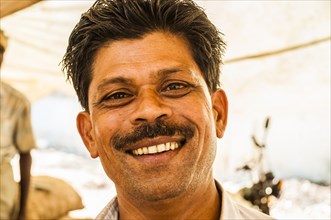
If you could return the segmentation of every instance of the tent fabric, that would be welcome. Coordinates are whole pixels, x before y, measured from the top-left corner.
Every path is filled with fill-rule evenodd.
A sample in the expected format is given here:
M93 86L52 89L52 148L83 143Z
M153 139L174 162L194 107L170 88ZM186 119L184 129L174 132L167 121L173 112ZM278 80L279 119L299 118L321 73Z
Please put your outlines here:
M28 7L42 0L0 0L0 18L2 18L18 11Z

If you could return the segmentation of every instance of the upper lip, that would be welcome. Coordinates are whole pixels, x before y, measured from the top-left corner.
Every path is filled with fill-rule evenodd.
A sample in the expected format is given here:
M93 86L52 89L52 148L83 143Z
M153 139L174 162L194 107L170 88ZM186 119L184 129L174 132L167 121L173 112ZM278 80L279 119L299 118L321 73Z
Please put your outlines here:
M135 150L140 148L152 146L166 143L170 142L174 142L181 143L185 141L185 138L182 136L173 136L175 137L167 136L158 136L160 137L151 138L147 138L137 142L129 146L126 146L124 149L126 152L129 151Z

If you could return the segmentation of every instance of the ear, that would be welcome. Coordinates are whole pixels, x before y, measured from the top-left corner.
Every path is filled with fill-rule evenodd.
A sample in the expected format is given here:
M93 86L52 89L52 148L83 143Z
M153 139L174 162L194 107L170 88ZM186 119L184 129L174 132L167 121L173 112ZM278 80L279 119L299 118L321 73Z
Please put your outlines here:
M222 89L217 89L212 95L212 100L213 112L216 128L217 137L220 138L222 138L224 134L226 127L227 123L228 109L228 104L227 97L225 93Z
M89 113L85 111L83 111L78 114L76 118L76 124L77 128L82 140L88 151L89 151L92 158L96 158L99 156L93 133L93 129Z

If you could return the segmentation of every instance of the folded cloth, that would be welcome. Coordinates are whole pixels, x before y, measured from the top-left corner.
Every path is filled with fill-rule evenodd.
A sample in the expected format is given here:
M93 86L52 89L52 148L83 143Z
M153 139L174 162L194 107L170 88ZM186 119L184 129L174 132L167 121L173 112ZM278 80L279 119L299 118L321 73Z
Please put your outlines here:
M48 176L33 176L31 180L31 188L29 194L26 212L26 218L36 220L59 219L64 216L68 215L69 211L80 209L84 208L81 197L77 192L71 185L64 181L60 179Z

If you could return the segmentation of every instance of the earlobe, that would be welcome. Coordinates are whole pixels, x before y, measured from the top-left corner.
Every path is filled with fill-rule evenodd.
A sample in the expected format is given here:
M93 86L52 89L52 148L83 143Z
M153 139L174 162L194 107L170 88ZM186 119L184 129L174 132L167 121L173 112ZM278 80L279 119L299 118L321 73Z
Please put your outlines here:
M76 125L79 133L83 142L90 154L92 158L97 158L98 156L98 152L93 133L91 120L90 119L90 115L88 112L84 111L78 114L76 118Z
M227 97L225 93L222 89L217 89L212 95L212 101L214 117L216 129L217 136L218 138L222 138L224 134L226 127L227 123L228 109L228 104Z

